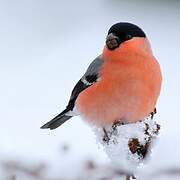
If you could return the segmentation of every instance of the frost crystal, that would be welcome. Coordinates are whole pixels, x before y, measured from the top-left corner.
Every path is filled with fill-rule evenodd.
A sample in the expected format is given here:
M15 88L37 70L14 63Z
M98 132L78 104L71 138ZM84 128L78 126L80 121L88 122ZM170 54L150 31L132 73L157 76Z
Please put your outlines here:
M154 120L150 118L146 118L145 120L139 122L127 124L123 124L117 123L112 126L113 127L99 128L95 128L95 133L97 137L97 142L101 144L103 147L108 156L112 161L117 166L120 168L133 173L139 165L143 163L143 161L147 155L150 151L152 142L157 136L160 129L160 125L157 124Z

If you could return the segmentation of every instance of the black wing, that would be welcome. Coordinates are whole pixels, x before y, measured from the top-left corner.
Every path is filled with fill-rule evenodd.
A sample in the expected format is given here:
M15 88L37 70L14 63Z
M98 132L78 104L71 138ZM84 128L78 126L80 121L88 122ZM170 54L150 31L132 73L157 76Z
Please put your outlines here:
M101 56L98 56L90 65L87 70L83 77L80 79L73 89L69 102L66 108L67 112L71 110L73 110L75 103L76 100L78 96L81 92L95 83L100 77L100 70L103 63L103 60Z
M87 70L83 77L80 79L73 89L71 95L69 102L65 110L63 111L58 115L50 121L43 125L41 128L44 129L48 128L51 129L51 130L56 128L63 124L65 122L73 116L71 115L69 115L68 112L73 110L75 103L76 100L79 94L84 90L89 87L97 81L100 77L100 69L102 65L103 61L101 57L102 56L98 56L90 65Z

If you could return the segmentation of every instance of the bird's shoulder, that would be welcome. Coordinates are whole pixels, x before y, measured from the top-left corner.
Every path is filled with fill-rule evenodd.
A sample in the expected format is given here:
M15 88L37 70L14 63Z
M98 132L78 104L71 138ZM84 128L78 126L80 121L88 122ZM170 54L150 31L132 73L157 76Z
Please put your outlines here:
M76 100L80 93L95 83L100 79L100 72L102 65L104 61L103 60L102 55L98 55L100 56L96 57L88 67L85 73L79 81L77 82L72 91L69 102L66 108L69 110L73 110L75 103Z

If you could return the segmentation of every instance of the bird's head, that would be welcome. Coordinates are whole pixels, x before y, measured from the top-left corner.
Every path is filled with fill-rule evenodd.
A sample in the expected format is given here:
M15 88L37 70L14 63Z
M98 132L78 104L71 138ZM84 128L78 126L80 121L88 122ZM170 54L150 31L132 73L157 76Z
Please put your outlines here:
M114 24L109 30L108 33L106 40L106 45L107 49L112 51L121 46L121 44L122 44L127 41L131 41L132 39L136 37L145 38L146 36L142 29L140 28L136 25L130 23L124 22Z

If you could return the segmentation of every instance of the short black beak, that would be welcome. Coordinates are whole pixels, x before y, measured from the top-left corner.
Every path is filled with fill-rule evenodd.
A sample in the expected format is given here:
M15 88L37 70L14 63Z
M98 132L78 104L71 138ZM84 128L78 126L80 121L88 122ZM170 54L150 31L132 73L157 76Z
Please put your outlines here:
M106 39L106 45L109 50L113 50L117 48L118 46L119 48L120 43L120 39L115 35L112 33L108 34L108 35Z

